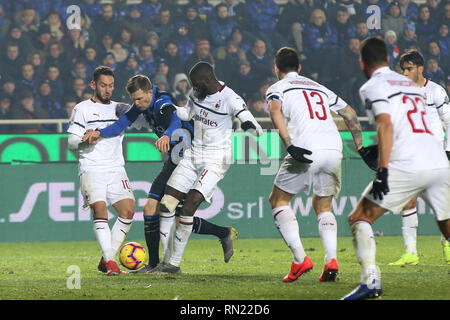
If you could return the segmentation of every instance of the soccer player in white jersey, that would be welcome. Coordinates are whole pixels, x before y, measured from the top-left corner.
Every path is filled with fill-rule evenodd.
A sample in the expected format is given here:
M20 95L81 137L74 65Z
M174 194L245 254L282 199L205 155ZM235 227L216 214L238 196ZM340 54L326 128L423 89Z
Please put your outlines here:
M118 275L123 272L119 268L115 260L116 254L120 246L125 239L131 227L134 214L134 195L124 167L122 148L123 133L118 136L99 140L97 144L89 145L88 141L82 143L82 138L87 130L101 129L113 123L118 119L117 110L121 105L111 100L111 96L114 89L114 72L110 67L100 66L95 69L91 86L94 91L93 98L78 103L74 109L70 121L68 143L70 149L79 151L79 168L78 173L80 181L80 187L86 206L90 206L93 213L94 232L102 252L102 257L98 266L99 270L109 275ZM111 231L108 223L108 214L107 207L108 203L114 207L119 215Z
M338 273L337 252L337 225L335 217L331 210L332 199L339 194L341 186L342 141L330 111L339 114L344 120L353 137L357 150L363 150L361 128L355 111L333 92L316 82L298 74L300 67L298 56L294 49L284 46L275 55L275 70L280 80L268 88L266 95L269 103L270 115L274 128L279 130L279 134L289 154L285 158L275 179L273 188L269 199L277 228L293 255L293 260L290 271L283 279L284 282L293 282L301 275L313 268L313 262L305 253L300 237L298 223L289 203L296 194L303 191L308 194L313 186L313 207L317 216L319 233L323 243L325 254L324 261L325 265L319 281L335 281Z
M386 212L400 213L410 200L418 195L431 207L440 230L446 239L450 240L450 165L440 141L436 139L431 131L427 110L422 88L408 78L389 69L386 45L383 40L372 37L363 41L360 48L362 69L368 80L360 89L360 95L366 106L369 117L376 120L378 143L378 167L375 179L366 187L356 207L348 218L352 233L355 252L361 271L360 285L342 299L351 300L379 297L382 291L380 271L376 264L376 245L371 224Z
M262 135L262 129L248 110L243 99L223 83L217 80L212 66L205 62L199 62L190 69L189 77L193 85L193 92L186 107L177 107L177 115L183 121L194 120L194 136L190 148L184 151L184 155L168 180L165 193L160 203L160 216L168 216L172 215L180 201L185 198L178 225L175 230L175 237L172 254L168 261L159 264L155 273L179 273L182 256L192 230L193 217L197 209L203 201L209 202L218 183L224 176L229 168L232 160L231 139L233 117L237 117L242 123L241 127L245 130L253 129L252 132L257 135ZM166 230L160 230L168 233L171 229L169 225ZM177 152L171 155L176 156Z
M401 56L399 63L404 75L414 81L418 86L424 88L427 106L427 112L430 122L430 129L435 137L439 140L446 151L447 156L450 162L450 108L449 99L445 89L436 83L423 77L424 63L424 58L416 49L408 51ZM416 207L417 198L413 198L402 211L402 233L406 251L401 257L390 265L402 266L403 265L417 265L419 262L419 257L417 251L417 239L418 217ZM450 264L450 243L442 237L441 241L444 258L447 264ZM445 135L444 128L447 132L447 137L445 142Z

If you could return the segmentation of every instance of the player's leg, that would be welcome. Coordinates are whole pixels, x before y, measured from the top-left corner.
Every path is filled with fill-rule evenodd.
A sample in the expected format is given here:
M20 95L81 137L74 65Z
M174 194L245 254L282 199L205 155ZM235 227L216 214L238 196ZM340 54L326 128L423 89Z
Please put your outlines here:
M406 251L398 260L389 264L390 265L395 265L399 266L406 265L417 265L419 262L419 258L417 252L417 238L418 218L416 206L417 201L417 197L414 197L403 209L402 214L402 232L403 240L405 245Z
M118 215L116 220L111 231L111 245L116 255L120 247L126 238L131 228L133 222L133 218L135 211L135 203L134 199L126 198L116 202L112 205L115 209Z
M313 196L313 207L317 215L318 229L323 245L325 254L324 259L324 270L319 280L322 281L335 281L338 273L337 252L337 222L334 215L331 210L331 207L333 196L319 196L315 194Z
M356 258L361 267L361 273L360 284L351 292L342 299L346 300L353 300L377 297L381 295L380 273L376 263L376 245L373 232L371 225L377 218L384 214L387 210L381 207L362 196L355 210L349 215L348 220L351 230L353 238L353 242Z
M274 185L270 195L269 200L276 226L286 244L290 249L293 256L293 260L290 271L283 279L284 282L291 282L296 280L299 276L312 269L313 264L305 252L300 237L298 223L295 214L289 205L290 202L294 195L286 192Z
M159 201L153 197L150 197L150 192L146 202L144 206L144 233L147 246L148 250L149 258L148 268L150 269L156 267L159 262L160 229Z

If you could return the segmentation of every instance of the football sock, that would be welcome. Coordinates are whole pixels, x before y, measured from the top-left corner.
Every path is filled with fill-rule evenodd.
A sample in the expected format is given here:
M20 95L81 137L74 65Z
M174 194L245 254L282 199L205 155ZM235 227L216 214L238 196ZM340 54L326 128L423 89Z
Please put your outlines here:
M412 254L417 254L417 236L418 220L418 216L415 208L411 209L402 211L402 232L404 243L406 248L406 252Z
M324 260L326 265L331 259L337 259L337 223L335 217L332 212L326 211L328 212L322 212L317 216L318 224L318 230L323 244L325 255Z
M132 225L133 220L120 217L118 217L111 231L111 245L113 252L114 250L114 255L117 253L121 245L124 241Z
M175 221L175 213L173 212L170 213L166 212L160 212L160 238L162 250L163 258L163 262L168 262L172 254L173 246L173 234L176 226Z
M111 232L108 224L108 220L103 218L93 219L94 226L93 228L96 239L99 244L104 258L107 262L111 260L115 260L115 253L111 246Z
M376 246L373 231L371 226L368 222L364 221L358 221L351 225L351 229L353 237L353 243L355 251L356 256L358 261L361 266L361 283L367 284L371 283L373 279L380 279L379 271L376 265L375 254L376 256Z
M193 222L193 216L186 216L180 215L179 225L176 229L175 233L173 249L173 253L169 261L170 264L176 266L180 266L183 254L189 238L192 232Z
M229 229L225 227L219 226L209 222L206 220L202 218L196 217L194 217L193 223L193 227L192 232L198 234L204 234L213 235L221 239L229 235Z
M273 209L272 211L275 221L276 226L280 233L286 244L290 249L293 255L294 263L298 264L303 263L303 261L306 256L300 237L299 232L299 228L297 220L295 214L289 206L281 206Z
M149 215L144 215L144 228L145 238L148 250L149 258L149 264L151 268L155 267L159 262L159 256L160 234L160 216L161 215L157 214L153 216Z

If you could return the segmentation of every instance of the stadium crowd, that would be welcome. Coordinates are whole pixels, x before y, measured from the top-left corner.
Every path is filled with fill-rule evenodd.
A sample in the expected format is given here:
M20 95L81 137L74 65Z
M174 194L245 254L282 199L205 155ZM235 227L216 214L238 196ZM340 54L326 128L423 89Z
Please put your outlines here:
M351 105L361 117L366 115L357 91L365 80L359 64L359 44L367 36L377 36L384 40L389 48L391 68L398 70L398 58L406 49L417 48L426 57L425 76L450 90L450 0L428 0L418 3L408 0L389 1L385 0L292 0L280 2L270 0L224 1L211 3L206 0L173 1L147 0L0 0L0 119L34 119L45 118L68 119L75 104L92 96L90 83L93 71L97 65L106 65L115 69L116 79L113 101L131 102L124 85L134 75L143 73L149 77L156 86L171 93L180 105L186 104L190 87L187 75L191 67L198 61L206 61L215 66L217 76L246 100L254 117L268 117L265 90L277 80L273 72L273 55L278 48L285 45L292 46L298 51L302 66L302 74L316 80L333 90ZM18 133L55 132L55 125L0 125L0 133ZM69 23L74 17L67 9L72 3L80 7L80 24ZM380 9L381 21L374 18L370 5L377 5Z

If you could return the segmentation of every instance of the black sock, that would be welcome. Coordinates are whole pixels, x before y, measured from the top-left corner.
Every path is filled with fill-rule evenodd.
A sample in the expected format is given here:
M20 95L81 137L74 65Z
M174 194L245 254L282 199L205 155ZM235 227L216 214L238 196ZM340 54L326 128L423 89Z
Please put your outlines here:
M149 257L149 264L151 268L155 267L159 262L159 252L160 232L159 221L160 217L159 214L154 216L144 216L144 223L145 239L147 244Z
M197 217L194 216L194 220L192 232L194 233L201 234L206 234L213 235L219 238L220 239L225 237L229 235L230 230L226 227L219 226L209 222L204 219Z

